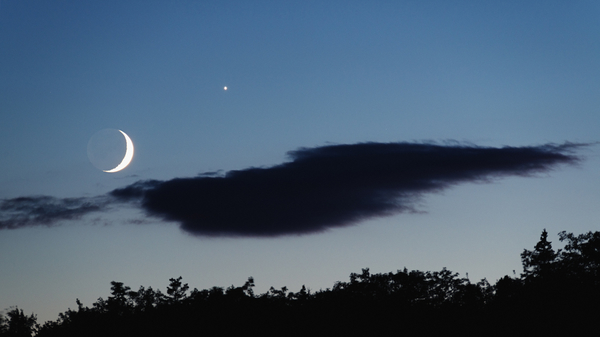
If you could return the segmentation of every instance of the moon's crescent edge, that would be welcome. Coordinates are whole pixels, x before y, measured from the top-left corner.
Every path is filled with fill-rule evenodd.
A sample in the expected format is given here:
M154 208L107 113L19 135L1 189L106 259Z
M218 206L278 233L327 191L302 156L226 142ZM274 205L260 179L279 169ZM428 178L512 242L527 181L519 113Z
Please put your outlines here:
M123 169L129 165L133 158L134 150L133 142L132 142L130 138L127 134L120 130L119 130L125 138L126 142L126 152L124 157L120 164L114 168L110 170L103 170L104 172L111 173L117 172Z

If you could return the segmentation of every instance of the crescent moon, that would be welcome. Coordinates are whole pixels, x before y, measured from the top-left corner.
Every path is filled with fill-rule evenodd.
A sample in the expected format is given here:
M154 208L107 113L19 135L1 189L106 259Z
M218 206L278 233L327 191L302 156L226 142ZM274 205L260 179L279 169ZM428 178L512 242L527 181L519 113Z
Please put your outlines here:
M133 143L129 136L125 133L123 131L119 130L125 138L126 142L126 152L124 157L120 164L114 168L110 170L103 170L104 172L111 173L117 172L122 170L129 165L133 158L134 152L134 148Z

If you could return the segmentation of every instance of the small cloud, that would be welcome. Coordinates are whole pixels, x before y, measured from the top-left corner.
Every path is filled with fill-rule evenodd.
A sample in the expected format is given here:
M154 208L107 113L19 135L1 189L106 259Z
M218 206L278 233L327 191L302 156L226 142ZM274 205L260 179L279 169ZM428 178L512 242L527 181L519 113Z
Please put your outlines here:
M216 170L218 171L205 172L199 173L198 176L201 177L208 177L223 176L223 170Z
M50 226L61 220L73 220L78 219L87 214L106 210L109 203L109 197L103 196L90 198L86 197L78 198L59 198L48 196L32 196L30 197L21 197L10 199L5 199L0 201L0 229L14 229L23 227L38 226Z

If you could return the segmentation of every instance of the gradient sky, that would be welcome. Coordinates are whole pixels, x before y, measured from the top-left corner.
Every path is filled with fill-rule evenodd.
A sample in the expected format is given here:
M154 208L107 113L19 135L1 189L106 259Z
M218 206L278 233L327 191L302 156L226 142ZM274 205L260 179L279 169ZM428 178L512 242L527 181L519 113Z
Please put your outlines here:
M290 160L285 153L305 147L372 142L455 141L489 147L595 142L600 140L600 5L595 1L285 1L32 1L0 0L0 199L45 195L61 198L94 197L142 180L194 177L201 173L273 166ZM399 269L440 270L443 266L476 282L485 277L492 283L504 275L521 272L520 252L533 247L545 227L555 247L561 247L556 234L562 230L575 233L598 230L600 185L598 145L577 150L585 160L576 166L561 166L534 177L506 177L486 183L459 184L440 193L422 195L417 213L368 219L349 227L331 229L323 233L269 238L212 238L191 236L172 223L143 217L138 209L119 209L52 226L0 231L0 310L14 305L38 315L38 321L54 320L79 298L86 306L109 294L110 281L121 281L135 290L141 285L165 290L169 278L181 276L193 288L239 285L253 275L259 294L271 286L298 291L304 283L312 291L326 288L367 266L373 272L387 272ZM86 150L89 138L103 128L122 129L132 138L137 150L131 166L118 173L106 174L89 163Z

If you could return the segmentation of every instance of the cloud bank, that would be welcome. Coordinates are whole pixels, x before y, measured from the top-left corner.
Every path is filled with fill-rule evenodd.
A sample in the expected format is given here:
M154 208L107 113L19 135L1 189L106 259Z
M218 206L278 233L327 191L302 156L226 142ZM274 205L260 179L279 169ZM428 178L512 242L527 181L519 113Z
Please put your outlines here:
M558 164L575 164L581 159L573 152L586 144L547 144L538 146L497 148L455 144L445 145L414 143L361 143L302 148L287 153L291 161L270 167L230 171L221 176L205 175L189 178L178 178L166 181L139 181L96 198L58 199L47 197L7 199L0 203L0 229L39 225L49 225L60 220L78 218L85 214L105 210L109 204L130 203L142 208L148 216L179 223L183 230L193 235L210 236L252 236L269 237L323 232L331 228L353 225L365 219L413 211L415 203L425 193L437 192L460 183L483 182L506 176L528 176L553 169Z

